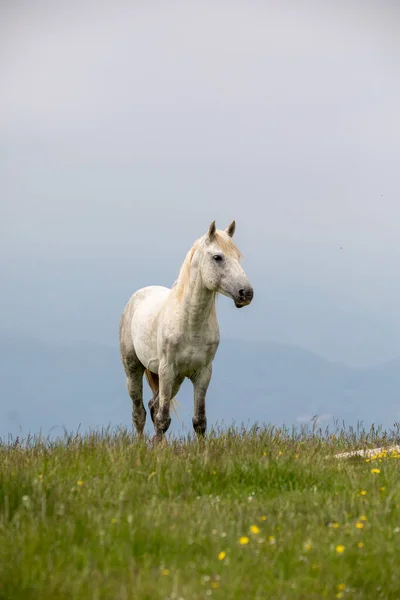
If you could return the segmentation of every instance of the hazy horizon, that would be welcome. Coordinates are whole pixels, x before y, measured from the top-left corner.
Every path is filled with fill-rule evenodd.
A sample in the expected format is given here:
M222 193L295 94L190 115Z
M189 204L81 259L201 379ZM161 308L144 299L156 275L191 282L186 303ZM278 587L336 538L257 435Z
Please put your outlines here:
M188 248L215 218L220 228L237 219L236 240L245 257L244 266L255 289L254 304L240 312L224 297L217 303L222 336L251 340L274 340L314 351L328 359L351 365L370 365L400 357L399 217L400 81L397 75L400 61L399 4L394 2L302 2L243 2L145 3L109 2L102 5L37 1L28 5L18 2L3 2L0 9L0 274L2 282L0 328L62 343L83 340L110 345L117 341L119 317L131 293L146 284L172 285Z

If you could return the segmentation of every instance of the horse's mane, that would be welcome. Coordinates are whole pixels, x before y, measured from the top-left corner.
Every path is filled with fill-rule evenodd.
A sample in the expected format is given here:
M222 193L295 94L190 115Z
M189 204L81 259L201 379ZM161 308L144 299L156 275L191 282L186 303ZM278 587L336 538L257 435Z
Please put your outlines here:
M194 254L204 241L206 236L203 236L194 242L193 246L188 252L181 267L178 278L173 285L173 290L180 301L183 297L185 289L190 280L190 269ZM241 259L241 254L232 238L223 232L216 231L214 235L217 242L220 248L224 253L227 256L233 257L237 259Z

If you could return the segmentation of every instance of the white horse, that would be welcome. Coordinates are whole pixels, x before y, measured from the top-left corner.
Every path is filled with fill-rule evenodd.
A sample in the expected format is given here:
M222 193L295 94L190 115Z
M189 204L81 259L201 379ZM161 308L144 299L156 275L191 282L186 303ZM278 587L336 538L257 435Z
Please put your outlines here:
M196 241L184 260L177 280L172 289L160 286L145 287L134 293L125 308L120 321L120 352L126 375L127 388L133 403L133 422L139 435L143 435L146 417L142 394L143 373L145 373L153 394L149 406L156 433L156 438L161 439L170 426L170 405L186 376L192 381L194 388L194 406L193 427L196 433L204 436L206 429L206 417L205 400L212 373L212 363L218 347L220 338L215 306L216 294L220 293L232 298L237 308L249 305L253 297L253 290L240 263L240 252L232 239L235 229L235 221L224 231L216 229L214 220L206 234Z

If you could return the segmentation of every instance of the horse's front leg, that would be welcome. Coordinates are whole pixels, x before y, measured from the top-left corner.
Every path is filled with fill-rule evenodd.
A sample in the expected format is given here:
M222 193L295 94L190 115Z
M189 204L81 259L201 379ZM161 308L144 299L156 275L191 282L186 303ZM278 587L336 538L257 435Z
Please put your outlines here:
M154 419L154 424L157 438L161 439L168 429L171 423L170 410L170 404L177 386L176 384L177 380L176 376L172 367L167 364L166 361L160 361L159 374L159 385L158 410Z
M212 371L212 366L211 363L200 370L191 378L194 388L194 415L192 421L194 430L199 436L204 436L207 428L206 409L205 402L207 390L211 379Z

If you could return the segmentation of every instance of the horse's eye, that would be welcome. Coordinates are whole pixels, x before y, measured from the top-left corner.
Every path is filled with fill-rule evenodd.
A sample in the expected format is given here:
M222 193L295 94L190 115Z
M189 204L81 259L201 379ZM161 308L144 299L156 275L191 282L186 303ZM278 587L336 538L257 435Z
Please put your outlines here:
M217 254L213 256L213 259L216 261L222 261L222 256Z

